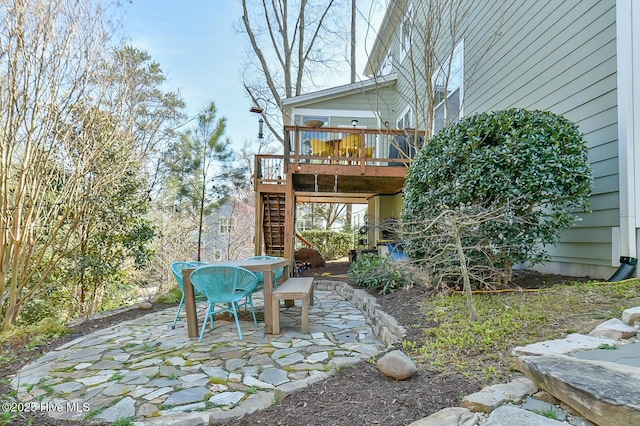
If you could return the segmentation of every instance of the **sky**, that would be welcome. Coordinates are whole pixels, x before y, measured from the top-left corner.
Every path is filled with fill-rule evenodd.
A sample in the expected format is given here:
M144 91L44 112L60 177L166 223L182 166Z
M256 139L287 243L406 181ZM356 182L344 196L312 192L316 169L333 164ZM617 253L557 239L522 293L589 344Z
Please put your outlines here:
M258 131L258 115L248 112L252 105L245 93L240 77L244 54L248 45L245 34L237 33L234 28L241 25L242 8L240 0L132 0L123 4L123 29L132 46L148 51L154 61L159 63L167 79L166 90L180 92L187 105L187 114L193 116L212 101L217 105L218 117L227 117L227 135L236 149L240 148L245 140L256 141ZM348 83L348 76L338 84ZM364 52L357 55L363 60Z
M234 147L240 147L245 139L256 139L258 130L257 116L249 112L251 106L239 78L245 44L242 34L237 34L234 29L241 15L240 1L218 0L133 0L123 4L123 25L132 45L148 52L154 61L159 63L167 79L166 90L179 91L186 102L188 115L193 116L212 101L217 105L218 117L227 117L227 135L232 141Z

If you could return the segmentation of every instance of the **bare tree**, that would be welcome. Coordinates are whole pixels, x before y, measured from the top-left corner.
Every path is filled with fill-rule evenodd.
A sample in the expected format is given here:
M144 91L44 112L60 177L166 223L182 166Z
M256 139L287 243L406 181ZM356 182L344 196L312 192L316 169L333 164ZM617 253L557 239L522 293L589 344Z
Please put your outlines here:
M477 315L473 301L472 286L485 289L495 289L497 285L505 285L509 282L511 270L505 270L503 264L494 264L495 252L506 249L506 245L499 247L495 243L479 237L478 233L484 224L491 223L498 226L502 224L510 226L515 222L524 220L512 214L511 205L485 204L480 202L459 205L455 210L443 207L436 217L427 217L418 223L409 223L400 233L405 242L413 245L421 255L419 259L412 259L411 263L427 273L430 278L429 284L440 290L446 290L457 287L461 281L472 320L477 320ZM413 234L408 229L419 230Z
M192 238L186 237L193 231L193 220L181 212L168 209L159 208L154 210L150 213L150 220L158 227L158 235L153 244L152 248L155 253L148 268L144 270L135 270L131 277L138 287L145 290L148 300L155 294L163 294L176 285L170 266L172 262L194 260L196 256L196 250Z
M460 118L465 100L464 88L472 82L481 58L489 52L501 33L504 13L504 1L492 2L490 6L496 11L496 26L473 64L463 62L464 41L469 33L473 13L488 5L478 0L417 0L391 2L386 16L398 18L398 27L389 38L379 34L376 49L370 54L374 61L370 62L366 72L376 78L392 71L397 73L399 98L409 107L404 116L398 120L397 124L408 131L405 140L411 148L397 146L399 154L409 157L420 149L432 135ZM378 69L371 69L371 65L378 65Z
M316 87L315 80L321 75L333 75L349 62L344 59L344 52L349 41L348 32L344 25L343 12L346 7L344 0L242 0L243 11L242 30L248 37L252 51L243 73L244 86L252 102L263 109L262 115L269 130L282 143L284 142L280 128L285 119L282 114L281 103L283 99L302 94L306 88Z
M244 191L239 190L237 196L230 197L225 203L228 209L228 216L232 226L228 227L227 232L218 234L221 241L217 242L224 248L223 255L223 260L232 260L244 258L252 256L254 248L255 228L254 211L255 211L253 199L251 196L242 197Z
M0 124L1 131L0 156L0 312L5 330L14 323L22 306L29 300L56 270L62 260L76 248L72 238L81 224L87 204L86 179L92 172L92 165L105 151L112 148L122 135L114 132L109 136L97 131L103 116L96 114L91 105L98 106L104 101L108 83L97 78L108 63L110 25L109 8L100 1L44 0L7 0L0 3ZM93 176L92 191L98 191L117 180L118 165L114 165L111 173ZM100 144L91 143L92 151L81 143L84 138L91 138L100 134ZM86 128L93 128L92 132L82 132Z

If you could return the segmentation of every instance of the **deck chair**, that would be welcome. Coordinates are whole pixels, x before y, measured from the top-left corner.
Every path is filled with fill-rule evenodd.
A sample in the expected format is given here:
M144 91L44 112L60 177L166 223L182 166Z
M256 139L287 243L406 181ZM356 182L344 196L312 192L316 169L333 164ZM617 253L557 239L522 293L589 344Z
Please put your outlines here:
M185 295L183 278L182 271L184 269L191 268L195 268L201 266L205 264L204 262L199 262L195 261L189 262L182 262L173 262L171 265L171 269L174 276L177 282L182 293L182 295L174 321L172 325L172 329L175 329L180 313L185 303ZM206 299L203 294L195 293L196 301L205 301Z
M239 302L251 295L258 283L258 279L254 273L244 268L233 266L209 265L200 267L193 271L190 277L195 289L196 289L207 297L208 306L205 314L205 318L199 338L201 343L209 318L211 322L211 329L214 330L214 318L217 313L228 312L233 315L237 327L239 338L243 339L237 311ZM257 326L256 316L252 301L249 299L254 322ZM216 310L216 305L220 306Z
M311 139L309 143L311 147L312 153L315 156L327 156L331 154L332 145L324 141L317 139Z
M340 156L357 156L360 151L361 142L361 138L360 134L347 134L340 142L339 146Z

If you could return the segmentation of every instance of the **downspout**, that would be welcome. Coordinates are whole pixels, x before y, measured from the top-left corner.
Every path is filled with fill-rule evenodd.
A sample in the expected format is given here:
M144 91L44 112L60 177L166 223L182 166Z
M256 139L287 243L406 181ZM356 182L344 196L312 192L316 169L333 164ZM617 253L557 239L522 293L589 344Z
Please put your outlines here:
M636 98L640 98L640 91L634 77L634 69L640 70L640 54L635 54L635 46L640 46L639 33L634 31L634 21L639 21L640 15L634 13L633 0L617 0L616 7L617 75L618 127L619 194L620 228L620 259L621 265L619 269L608 281L614 281L629 278L634 274L637 261L636 218L636 205L635 146L635 124L640 117L640 108L636 109Z

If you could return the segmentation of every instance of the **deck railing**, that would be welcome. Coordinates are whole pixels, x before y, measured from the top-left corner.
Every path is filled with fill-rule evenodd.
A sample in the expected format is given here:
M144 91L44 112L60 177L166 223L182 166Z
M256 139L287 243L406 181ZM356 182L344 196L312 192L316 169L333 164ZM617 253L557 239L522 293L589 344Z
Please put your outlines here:
M286 181L285 158L283 155L260 154L255 157L255 183L270 184L284 184Z
M407 166L412 161L424 140L424 133L412 129L402 130L375 129L342 127L321 127L285 126L285 148L286 162L295 164L312 162L344 164L346 162L353 165L361 164L391 166Z
M424 142L424 132L411 129L401 130L373 129L342 127L325 127L285 126L284 141L284 155L256 155L255 174L255 183L270 184L284 184L289 166L297 170L301 164L318 164L359 166L365 175L367 166L407 167L412 161Z

